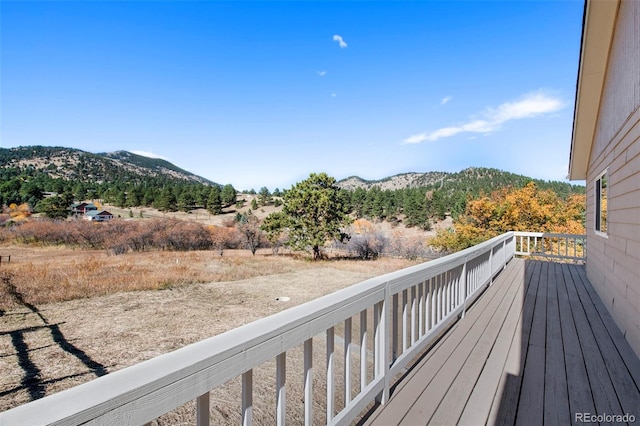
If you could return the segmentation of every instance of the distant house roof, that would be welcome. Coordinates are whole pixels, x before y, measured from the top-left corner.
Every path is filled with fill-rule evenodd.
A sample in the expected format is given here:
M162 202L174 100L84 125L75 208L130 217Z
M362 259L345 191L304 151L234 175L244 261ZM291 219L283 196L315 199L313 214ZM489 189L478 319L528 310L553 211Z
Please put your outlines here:
M97 206L92 203L88 203L82 202L80 203L75 203L71 205L71 209L74 210L97 210Z
M96 210L92 210L85 213L85 215L94 217L97 216L113 216L113 214L105 210L100 211Z
M113 218L114 216L113 214L105 210L100 211L94 210L85 213L83 217L88 220L94 221L98 221L107 220Z
M586 179L587 169L592 146L594 139L597 119L603 91L608 60L610 52L620 0L600 1L588 0L585 4L585 9L577 85L569 168L569 179L574 180Z

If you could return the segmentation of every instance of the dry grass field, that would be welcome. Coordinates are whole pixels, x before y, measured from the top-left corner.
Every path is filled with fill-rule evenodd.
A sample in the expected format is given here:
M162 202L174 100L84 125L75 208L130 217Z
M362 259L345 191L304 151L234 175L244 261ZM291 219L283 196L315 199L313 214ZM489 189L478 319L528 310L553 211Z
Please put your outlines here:
M273 256L268 249L253 256L247 251L226 251L222 257L215 251L132 253L116 256L104 252L54 247L37 248L15 245L0 246L0 255L11 255L11 263L2 262L0 271L0 411L76 385L288 308L371 277L412 265L418 262L400 259L381 259L374 261L336 260L313 262L301 256ZM239 383L230 383L212 394L212 421L216 424L239 423ZM254 418L258 424L269 424L273 421L271 365L267 364L255 373L256 395ZM192 408L189 404L157 420L156 424L192 424L195 420ZM292 410L290 420L295 424L301 411L301 400L298 386L292 376L288 393ZM296 349L287 360L290 374L301 377L301 373ZM318 364L323 364L322 339L318 339ZM276 302L278 295L291 297L289 302Z

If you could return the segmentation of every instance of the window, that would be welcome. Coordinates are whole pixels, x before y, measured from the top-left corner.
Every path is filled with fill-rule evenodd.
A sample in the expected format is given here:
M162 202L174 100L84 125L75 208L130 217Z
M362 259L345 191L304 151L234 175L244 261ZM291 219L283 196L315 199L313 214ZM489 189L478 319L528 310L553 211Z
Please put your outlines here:
M608 182L607 169L595 180L595 229L596 233L601 233L605 235L607 234L607 192Z

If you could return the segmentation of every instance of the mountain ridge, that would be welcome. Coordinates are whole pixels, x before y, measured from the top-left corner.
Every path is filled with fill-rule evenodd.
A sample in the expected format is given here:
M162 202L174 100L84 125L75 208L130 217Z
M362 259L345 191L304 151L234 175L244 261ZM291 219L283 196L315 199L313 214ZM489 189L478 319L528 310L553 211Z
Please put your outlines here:
M559 193L572 192L584 186L567 182L538 179L493 168L477 167L469 167L458 172L416 172L402 173L377 180L367 180L354 175L336 182L338 187L351 191L360 188L368 191L373 188L384 190L396 190L422 188L464 191L476 193L479 187L493 189L497 189L504 186L522 187L531 181L542 187L552 187Z
M445 172L435 172L406 172L390 176L377 180L366 180L357 176L351 176L336 182L340 188L348 190L353 190L357 188L362 188L367 190L376 187L382 190L391 190L420 187L437 182L448 174Z
M177 182L210 185L221 185L183 169L164 159L148 157L125 150L97 153L93 153L74 148L60 147L48 147L35 145L12 148L0 148L0 169L5 172L3 176L10 178L17 173L43 173L54 179L99 184L118 180L131 183L140 182L146 179L162 179ZM361 188L367 190L374 188L391 191L416 188L443 189L450 191L462 191L477 194L479 188L492 190L505 186L523 186L532 181L543 187L553 187L556 192L566 194L580 189L580 185L557 181L546 181L491 168L477 167L470 167L458 172L441 172L437 171L401 173L376 180L368 180L355 176L350 176L337 182L339 188L351 191ZM18 169L14 172L6 174L9 169Z
M101 153L93 153L74 148L60 147L24 146L12 148L0 148L0 165L3 169L16 168L21 170L46 173L50 178L98 183L115 179L136 180L136 178L163 176L173 180L210 185L219 185L214 182L180 168L167 160L147 157L124 150Z

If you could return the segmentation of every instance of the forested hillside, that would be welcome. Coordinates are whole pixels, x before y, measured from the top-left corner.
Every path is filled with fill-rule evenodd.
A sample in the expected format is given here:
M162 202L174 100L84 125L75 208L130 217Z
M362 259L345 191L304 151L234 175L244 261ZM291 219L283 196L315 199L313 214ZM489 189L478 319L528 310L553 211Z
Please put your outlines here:
M94 154L75 149L56 147L31 146L0 150L0 205L6 206L27 204L32 211L43 213L51 217L65 217L70 204L77 200L95 199L124 208L137 207L153 207L163 211L189 211L196 208L205 208L213 214L220 214L223 208L236 204L236 189L230 184L221 186L181 169L165 160L149 158L124 151L110 153ZM540 190L551 190L563 201L573 194L584 194L584 187L561 182L543 181L494 169L470 168L457 173L432 172L402 174L376 181L367 181L354 177L338 182L340 201L358 218L381 220L429 229L434 221L444 219L448 214L457 219L465 210L468 202L502 188L522 188L532 181ZM277 189L272 194L264 186L259 193L260 206L271 204L279 205L283 192Z
M7 149L0 148L0 164L3 169L16 169L29 175L35 172L42 172L52 178L59 178L84 182L99 183L107 180L120 179L131 181L135 181L149 177L167 176L187 182L212 183L206 179L184 170L163 159L150 158L124 151L96 154L76 149L59 147L29 146Z
M217 204L223 203L227 194L228 203L235 202L235 189L223 188L216 184L182 169L164 160L145 157L124 151L100 154L94 154L71 148L30 146L7 149L0 149L0 205L6 205L27 203L33 210L48 210L53 203L61 209L76 200L97 199L122 207L143 206L155 207L162 210L188 210L197 206L208 208L210 198Z
M546 181L489 168L470 168L457 173L441 173L439 179L424 186L391 190L380 189L380 185L369 182L370 189L359 187L347 192L353 210L357 216L394 222L399 220L398 216L402 214L405 225L430 229L432 220L440 220L449 215L457 219L465 210L468 202L503 188L522 188L532 182L541 190L551 190L563 201L573 194L584 194L585 187L556 181ZM434 174L424 174L431 177ZM375 181L380 184L385 181Z

